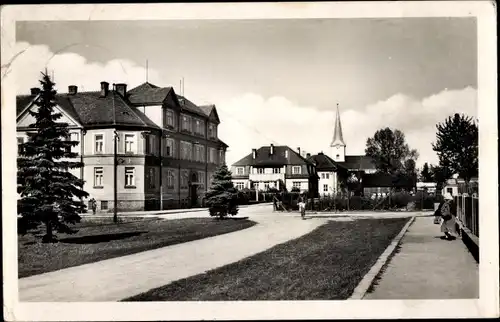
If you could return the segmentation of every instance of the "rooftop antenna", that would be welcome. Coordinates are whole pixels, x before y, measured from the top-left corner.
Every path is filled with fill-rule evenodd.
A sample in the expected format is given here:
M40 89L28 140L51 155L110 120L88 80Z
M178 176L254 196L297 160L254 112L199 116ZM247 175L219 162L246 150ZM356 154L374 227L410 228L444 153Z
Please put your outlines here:
M184 90L185 86L184 77L182 77L182 95L184 98Z
M148 82L148 60L146 60L146 82Z

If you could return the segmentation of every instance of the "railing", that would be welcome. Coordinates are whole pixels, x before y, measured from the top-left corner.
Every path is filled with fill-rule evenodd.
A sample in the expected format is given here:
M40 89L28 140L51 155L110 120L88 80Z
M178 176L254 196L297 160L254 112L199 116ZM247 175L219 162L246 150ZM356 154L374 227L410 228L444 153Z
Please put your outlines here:
M479 237L479 198L471 196L465 195L460 195L455 197L455 203L457 207L456 211L458 220L459 219L463 226L470 230L475 237Z
M249 179L253 181L275 181L280 180L284 181L285 177L284 173L275 173L271 174L251 174L249 175Z

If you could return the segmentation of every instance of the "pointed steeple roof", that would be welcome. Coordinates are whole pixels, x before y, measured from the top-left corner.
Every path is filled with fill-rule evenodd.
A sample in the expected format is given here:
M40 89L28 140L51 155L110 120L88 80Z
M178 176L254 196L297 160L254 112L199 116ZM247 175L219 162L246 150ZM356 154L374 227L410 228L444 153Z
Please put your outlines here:
M346 145L343 139L343 136L341 123L339 109L339 104L337 103L336 117L335 124L333 140L332 141L331 146L346 146Z

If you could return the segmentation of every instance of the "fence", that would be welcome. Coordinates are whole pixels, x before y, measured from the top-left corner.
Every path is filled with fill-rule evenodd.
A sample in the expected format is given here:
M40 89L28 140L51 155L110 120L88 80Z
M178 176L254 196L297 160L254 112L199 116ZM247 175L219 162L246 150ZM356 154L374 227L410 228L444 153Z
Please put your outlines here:
M464 226L471 231L474 236L479 237L479 198L474 196L469 196L466 194L455 196L456 212L457 217Z
M308 199L307 209L314 211L333 211L366 210L395 210L399 209L414 210L433 209L435 202L439 202L439 197L420 192L414 195L404 192L397 192L384 196L369 197L363 196L332 195L322 196L312 199ZM298 210L299 193L284 193L282 194L276 194L274 198L276 210Z

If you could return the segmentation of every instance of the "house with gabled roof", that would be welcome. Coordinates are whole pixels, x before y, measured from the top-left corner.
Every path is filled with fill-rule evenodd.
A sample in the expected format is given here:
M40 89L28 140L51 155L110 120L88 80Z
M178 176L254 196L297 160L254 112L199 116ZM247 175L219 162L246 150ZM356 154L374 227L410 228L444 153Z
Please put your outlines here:
M341 188L341 184L342 180L347 180L348 170L338 163L334 161L331 157L327 155L321 152L316 155L311 156L310 153L306 158L315 165L319 180L318 184L319 188L319 195L323 196L336 194Z
M79 92L76 85L69 86L67 93L56 94L56 111L64 116L58 121L69 123L71 140L80 142L73 150L78 153L85 167L71 171L86 182L84 188L97 201L99 210L105 211L114 209L114 181L117 180L118 210L149 210L199 206L216 168L225 162L226 144L217 137L217 128L220 122L215 105L199 106L179 95L170 87L159 87L147 82L127 91L127 84L115 84L111 90L108 82L101 82L101 90L92 92ZM35 121L28 111L37 108L35 103L40 97L39 89L33 88L30 95L18 95L16 100L17 118L17 143L24 143L28 138L28 133L34 129L29 126ZM113 172L116 166L116 179Z
M274 188L281 190L285 187L289 191L295 188L303 192L308 192L311 197L317 196L318 188L318 178L314 164L303 157L297 152L287 146L275 146L271 144L268 146L264 146L257 149L252 149L252 152L232 165L231 169L235 186L240 190L246 188L265 191Z

